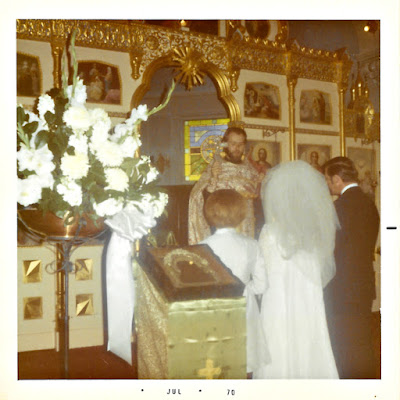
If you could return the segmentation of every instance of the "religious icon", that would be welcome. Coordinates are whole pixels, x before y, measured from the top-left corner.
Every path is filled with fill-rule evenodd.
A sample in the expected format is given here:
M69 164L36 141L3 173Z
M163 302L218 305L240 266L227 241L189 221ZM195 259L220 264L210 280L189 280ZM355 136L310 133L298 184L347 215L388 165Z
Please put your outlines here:
M244 100L244 107L245 117L263 118L272 119L280 119L280 100L279 87L265 83L255 82L246 84Z
M300 122L324 124L328 125L331 124L331 106L329 94L316 90L302 90L300 98Z
M276 142L258 141L248 141L248 159L256 169L260 172L265 174L268 170L276 165L280 162L280 144Z
M298 144L298 159L300 159L307 162L317 170L322 173L322 165L331 158L331 147L327 145L318 145L302 144Z
M87 101L91 102L111 104L121 104L121 86L118 68L98 61L79 61L78 66L78 75L83 81L86 86L87 92Z
M33 96L35 97L41 94L42 86L42 76L40 68L39 58L27 54L17 53L17 96Z

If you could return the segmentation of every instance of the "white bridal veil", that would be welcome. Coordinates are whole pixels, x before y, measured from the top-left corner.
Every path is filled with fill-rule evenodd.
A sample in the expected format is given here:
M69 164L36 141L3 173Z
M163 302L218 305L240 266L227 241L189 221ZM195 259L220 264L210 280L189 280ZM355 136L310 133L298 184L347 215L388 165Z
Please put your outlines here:
M270 233L274 236L283 257L289 259L300 251L305 251L316 255L321 272L321 282L324 287L335 274L335 265L333 253L335 244L335 233L339 223L330 193L323 175L304 161L293 161L280 164L269 171L263 184L261 191L266 227ZM313 271L307 271L307 267L301 266L303 273L309 273L310 277L315 276Z

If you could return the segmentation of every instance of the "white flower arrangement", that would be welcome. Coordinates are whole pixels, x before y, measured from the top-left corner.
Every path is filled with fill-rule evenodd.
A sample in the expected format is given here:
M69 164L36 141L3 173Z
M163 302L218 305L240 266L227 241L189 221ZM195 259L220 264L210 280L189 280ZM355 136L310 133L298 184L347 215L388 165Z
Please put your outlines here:
M18 168L18 203L23 207L33 206L39 209L52 212L58 216L90 214L94 220L99 217L111 218L125 208L137 208L139 212L148 212L150 207L152 216L160 216L168 201L167 195L161 192L156 183L158 172L151 164L149 157L138 154L141 144L139 130L140 123L167 105L174 89L174 81L164 103L150 111L145 104L132 110L128 119L112 128L110 118L102 108L86 109L86 87L77 76L77 63L75 57L73 36L71 43L72 58L74 65L73 85L66 85L66 74L63 74L63 89L40 95L36 114L26 110L20 104L17 108L17 124L18 146L17 154Z

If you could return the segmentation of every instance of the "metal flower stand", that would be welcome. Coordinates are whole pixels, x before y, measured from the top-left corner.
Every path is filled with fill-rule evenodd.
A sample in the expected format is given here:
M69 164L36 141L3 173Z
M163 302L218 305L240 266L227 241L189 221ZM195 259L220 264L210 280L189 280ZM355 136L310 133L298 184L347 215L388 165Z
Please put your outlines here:
M31 228L23 218L18 214L18 218L25 228L28 234L32 236L34 240L40 240L55 246L56 250L56 267L54 268L51 264L46 266L47 273L57 274L57 288L56 311L56 330L59 335L59 346L61 366L64 380L69 378L69 284L69 274L78 272L71 261L71 254L81 245L97 238L104 233L104 227L98 232L89 236L81 236L80 232L82 227L85 223L85 219L80 219L74 236L48 236L44 233Z

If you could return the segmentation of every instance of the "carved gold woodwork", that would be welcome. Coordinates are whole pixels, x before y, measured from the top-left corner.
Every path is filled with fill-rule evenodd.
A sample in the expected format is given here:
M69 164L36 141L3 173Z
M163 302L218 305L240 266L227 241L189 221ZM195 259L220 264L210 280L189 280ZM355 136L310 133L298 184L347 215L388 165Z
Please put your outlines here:
M233 92L237 91L238 87L237 82L239 77L240 71L239 69L232 69L228 74L231 83L230 87L232 92Z
M295 141L295 97L294 92L296 84L298 79L296 75L292 75L287 77L287 83L289 91L289 130L290 152L290 160L294 160L296 156L295 151L296 142Z
M185 85L188 90L191 90L192 87L204 84L204 78L206 74L203 72L205 61L204 57L198 51L194 50L190 47L182 47L173 49L172 57L172 61L178 65L177 69L178 73L175 78L176 81L180 82Z
M345 84L338 84L339 104L339 125L340 147L340 155L344 157L346 154L345 134L344 115L344 98L345 94L346 86Z
M241 20L226 20L226 35L228 40L237 39L244 36L244 34L246 31L246 29L242 24Z
M245 129L253 129L262 130L262 134L264 138L272 136L276 134L285 132L289 132L289 126L277 126L265 124L260 124L244 123L242 127ZM339 136L339 131L331 131L312 129L308 128L306 129L295 127L295 133L302 133L318 135L335 136ZM345 111L345 116L348 115Z
M202 64L202 72L205 73L211 77L215 83L218 95L218 97L227 110L228 116L232 121L240 121L240 109L234 97L231 92L229 80L225 73L212 63L207 62ZM131 108L137 107L140 104L143 97L150 88L151 81L154 74L158 69L166 67L177 67L176 61L173 61L172 53L153 61L145 71L142 78L142 83L135 92L130 105Z
M275 38L275 41L279 43L283 43L287 41L288 37L288 21L278 21L278 33Z
M245 123L243 126L244 129L253 129L262 130L263 138L272 136L280 132L284 132L288 131L288 127L282 126L276 126L264 124L257 124Z
M320 135L333 136L338 136L340 135L339 131L331 130L322 130L314 129L306 128L308 129L298 128L296 126L295 132L298 133L303 133Z
M140 77L140 70L141 62L143 57L143 53L139 51L134 51L136 52L130 52L130 60L132 72L131 77L136 80Z
M124 23L111 21L91 20L22 20L17 20L17 38L61 43L66 41L73 29L77 29L76 45L132 53L135 70L132 75L142 74L152 62L169 54L175 49L189 47L202 54L207 62L212 63L228 75L235 70L246 69L279 74L285 74L287 70L285 53L292 52L290 70L300 78L336 82L343 82L343 77L348 76L351 66L351 62L348 56L341 50L333 52L303 47L287 42L287 25L286 21L280 21L279 32L275 41L262 40L245 36L242 40L233 40L212 35L170 29L129 21ZM139 60L138 54L142 54L143 59ZM139 65L139 72L135 71Z
M63 20L17 20L17 38L51 42L54 62L54 83L59 84L61 75L59 46L67 41L72 30L77 29L76 46L104 49L129 53L133 79L139 79L142 75L142 80L131 101L131 107L137 107L150 86L150 81L156 70L163 67L176 67L177 77L189 88L201 83L205 74L209 75L216 85L219 98L226 108L230 119L235 124L241 122L240 109L232 94L237 88L237 81L241 69L271 73L287 76L289 90L294 89L293 77L337 83L339 92L339 101L342 102L341 88L346 86L352 63L344 48L333 52L300 46L294 41L289 43L287 21L278 21L278 33L274 41L246 36L222 37L144 24L139 21ZM291 160L295 157L294 97L289 99L289 132L291 136L290 148ZM346 124L343 103L340 103L340 134L344 135ZM233 30L241 27L233 21L229 21ZM377 124L376 119L370 118L372 130ZM341 152L345 151L343 135L341 145Z
M380 114L375 112L374 108L369 98L369 89L366 83L361 77L360 70L360 65L358 65L358 72L357 77L353 83L351 89L352 98L344 115L344 129L347 136L353 136L356 140L360 137L363 144L368 144L376 141L380 141Z
M346 109L344 113L344 129L346 137L353 137L356 139L361 138L362 143L368 144L375 141L380 141L380 113L375 113L368 107L362 114L356 110L350 109ZM359 128L360 120L364 127L364 131L361 133Z
M247 23L253 21L231 20L226 20L225 23L226 32L226 36L228 40L254 40L256 43L259 39L259 35L254 35L249 31ZM275 37L275 41L281 43L286 42L288 37L288 21L277 21L278 25L278 32ZM269 20L264 22L269 23Z
M64 44L56 43L51 43L51 47L53 59L53 83L54 87L60 89L62 86L62 58L64 46Z

